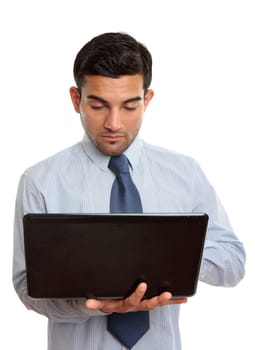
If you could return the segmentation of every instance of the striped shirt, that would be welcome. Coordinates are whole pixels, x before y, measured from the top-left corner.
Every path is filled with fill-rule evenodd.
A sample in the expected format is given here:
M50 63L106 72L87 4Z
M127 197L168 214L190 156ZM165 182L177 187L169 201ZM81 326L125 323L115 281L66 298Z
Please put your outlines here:
M108 169L109 158L98 151L99 150L85 137L81 142L31 167L22 175L17 193L14 235L14 247L13 280L16 291L26 307L48 317L48 350L121 350L125 349L106 329L107 316L99 311L92 311L85 308L84 303L85 299L33 299L28 296L24 255L23 232L22 218L25 213L109 213L110 194L115 175ZM130 162L131 176L139 191L144 213L187 212L206 212L209 216L209 223L200 275L200 280L213 285L222 286L233 286L238 283L244 274L245 254L242 244L235 235L224 210L213 188L194 159L174 152L150 145L137 138L125 152ZM181 342L178 321L180 308L179 304L153 309L150 313L150 329L138 342L132 350L181 350Z

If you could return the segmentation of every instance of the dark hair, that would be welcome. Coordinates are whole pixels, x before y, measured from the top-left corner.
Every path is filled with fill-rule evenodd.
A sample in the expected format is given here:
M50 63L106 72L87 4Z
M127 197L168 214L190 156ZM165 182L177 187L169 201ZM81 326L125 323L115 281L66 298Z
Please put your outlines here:
M117 78L123 75L132 75L139 74L143 75L144 84L143 85L145 91L149 88L152 78L152 58L150 53L146 47L137 41L130 35L123 33L105 33L95 37L81 48L76 57L73 70L75 81L80 92L84 82L84 76L89 75L100 75L108 77Z

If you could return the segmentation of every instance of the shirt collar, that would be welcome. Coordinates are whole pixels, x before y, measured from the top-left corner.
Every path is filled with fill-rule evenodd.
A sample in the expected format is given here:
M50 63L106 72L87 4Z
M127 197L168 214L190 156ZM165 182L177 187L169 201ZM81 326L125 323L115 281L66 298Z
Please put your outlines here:
M82 145L84 150L88 156L101 170L106 171L108 170L108 165L110 158L110 157L105 155L98 150L97 148L91 141L86 134L85 134L82 141ZM127 157L131 166L132 170L134 168L138 162L141 154L142 148L142 140L138 137L136 137L132 143L124 153Z
M138 163L141 155L142 149L143 141L137 136L128 148L124 153L128 159L130 164L131 168L134 169Z

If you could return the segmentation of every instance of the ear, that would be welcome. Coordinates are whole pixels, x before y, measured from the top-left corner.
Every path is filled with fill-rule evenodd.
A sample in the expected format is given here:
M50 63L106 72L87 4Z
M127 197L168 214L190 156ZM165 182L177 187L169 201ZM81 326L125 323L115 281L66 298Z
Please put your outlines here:
M147 107L154 95L154 93L152 89L149 89L145 94L144 99L144 104L146 110Z
M75 87L71 87L69 91L71 98L74 108L77 113L80 113L80 94L77 88Z

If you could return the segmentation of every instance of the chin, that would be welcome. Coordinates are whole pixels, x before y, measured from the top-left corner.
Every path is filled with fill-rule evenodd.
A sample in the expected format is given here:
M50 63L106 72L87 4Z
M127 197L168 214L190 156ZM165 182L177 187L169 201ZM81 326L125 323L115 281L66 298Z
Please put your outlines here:
M124 145L120 146L114 145L106 145L108 146L97 145L98 150L104 154L108 156L116 156L121 154L127 149L129 145Z

